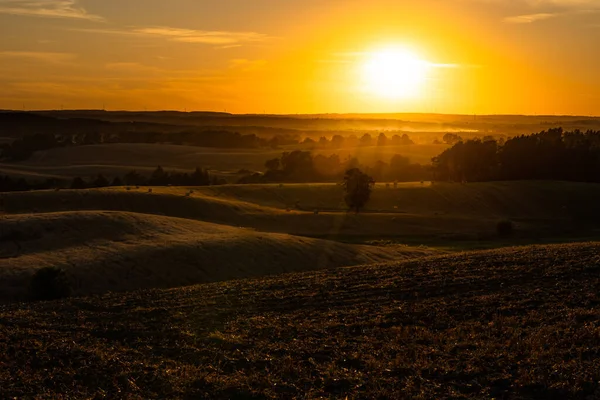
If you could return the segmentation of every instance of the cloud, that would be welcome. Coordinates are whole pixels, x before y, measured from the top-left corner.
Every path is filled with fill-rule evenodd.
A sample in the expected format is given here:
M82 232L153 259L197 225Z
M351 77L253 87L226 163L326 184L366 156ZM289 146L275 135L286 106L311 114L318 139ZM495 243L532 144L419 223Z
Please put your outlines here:
M26 16L61 18L65 18L94 21L105 21L102 17L88 13L84 8L79 6L76 0L0 0L0 13L6 14Z
M514 16L508 17L503 20L506 22L516 24L526 24L535 22L545 20L556 17L559 14L553 13L538 13L536 14L530 14Z
M155 38L161 38L170 41L185 43L213 45L223 49L237 47L243 44L264 42L273 38L265 34L254 32L214 31L187 29L168 27L133 27L126 29L71 29L75 31L91 33L119 35Z
M493 4L500 5L507 5L514 9L520 9L521 13L513 16L509 15L503 19L504 22L514 24L527 24L562 17L600 13L600 0L511 0L510 2L505 0L464 0L472 2Z
M238 69L244 71L254 71L262 69L266 66L267 62L266 60L258 60L238 59L230 60L230 68L234 69Z
M532 6L536 7L545 6L555 6L571 8L577 8L600 7L600 0L528 0L527 3Z
M72 60L76 57L74 54L66 53L44 52L22 51L0 51L0 58L15 58L26 59L43 62L55 64L59 64L67 62Z
M268 39L267 35L254 32L209 31L201 30L183 29L167 27L153 27L149 28L142 28L134 29L133 32L145 35L164 37L170 40L174 41L192 43L196 43L225 46L253 42L261 42Z

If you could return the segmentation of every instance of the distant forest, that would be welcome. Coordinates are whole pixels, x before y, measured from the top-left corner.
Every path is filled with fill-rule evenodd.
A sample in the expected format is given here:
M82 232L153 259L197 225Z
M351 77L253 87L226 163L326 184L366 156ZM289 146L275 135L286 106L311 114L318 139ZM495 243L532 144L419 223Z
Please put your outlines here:
M22 178L14 179L8 176L0 176L0 192L14 192L34 190L42 190L68 188L73 189L102 188L106 187L131 186L203 186L227 184L227 182L220 178L211 175L209 171L198 167L190 173L170 172L165 170L159 165L149 177L143 175L134 170L129 172L123 176L117 176L110 180L102 174L90 179L79 177L75 177L67 187L64 181L56 179L49 179L39 182L30 182Z
M393 156L389 163L378 161L370 165L363 165L355 156L342 160L336 153L328 156L320 154L314 155L309 151L296 150L291 152L284 152L281 157L269 160L265 163L266 173L257 173L243 177L238 183L306 182L341 182L346 171L350 169L357 168L365 172L379 182L404 181L416 181L431 180L431 167L411 163L409 158L398 154Z
M468 181L527 180L557 180L591 182L600 182L600 131L578 131L564 132L562 128L555 128L535 134L514 137L501 144L492 139L486 140L477 139L459 142L432 160L433 180L462 182Z
M297 136L283 135L278 135L268 139L259 137L254 134L243 135L237 132L227 131L187 131L183 132L160 133L152 132L125 132L108 134L96 132L78 133L61 133L47 134L39 133L31 135L27 135L12 142L0 145L0 159L15 161L23 161L32 156L35 152L54 148L115 143L136 143L185 145L212 148L277 148L284 145L304 145L315 148L338 148L356 146L387 146L410 145L415 144L407 134L388 137L383 133L374 138L369 134L365 134L359 138L353 134L347 137L335 135L330 139L323 136L318 141L308 138L301 141Z
M397 154L388 162L380 161L364 166L358 159L353 157L342 159L337 154L325 155L299 150L285 152L279 157L266 161L264 173L254 173L250 171L240 171L244 176L235 183L340 182L346 170L358 167L379 182L433 181L460 182L473 182L507 180L554 180L600 182L600 131L591 130L584 132L577 130L565 132L561 127L530 135L522 135L506 140L497 140L490 136L479 139L464 140L456 134L447 133L442 140L453 146L432 159L431 165L413 164L408 157ZM186 186L197 186L223 184L228 182L210 175L208 171L198 167L192 174L168 173L159 166L149 178L133 171L122 177L115 177L110 181L101 175L87 181L82 177L76 177L69 187L76 188L130 185L159 186L163 185ZM3 156L24 154L35 148L49 148L56 145L65 145L56 134L19 138L11 145L3 145ZM397 135L389 139L384 133L375 138L367 134L360 138L346 138L336 135L330 140L323 138L321 145L342 146L348 141L356 140L356 145L385 146L389 144L411 144L410 137ZM0 191L17 191L66 187L65 182L54 179L33 183L5 176L0 178ZM252 141L245 139L245 135L215 133L196 139L201 142L235 147L235 142L251 145ZM92 144L96 135L84 135L80 144Z

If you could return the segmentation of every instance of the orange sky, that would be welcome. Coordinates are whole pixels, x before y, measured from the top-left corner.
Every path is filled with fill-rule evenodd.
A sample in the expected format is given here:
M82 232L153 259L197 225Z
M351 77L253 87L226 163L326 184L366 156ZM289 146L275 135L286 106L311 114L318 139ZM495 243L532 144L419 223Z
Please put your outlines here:
M412 112L522 114L563 114L600 115L600 0L456 0L452 1L332 0L234 0L218 2L203 0L0 0L0 108L21 109L41 109L72 108L208 110L248 113ZM365 88L365 65L383 50L402 48L428 67L422 82L411 96L387 96ZM391 65L393 71L406 75L404 68ZM399 84L412 81L409 74Z

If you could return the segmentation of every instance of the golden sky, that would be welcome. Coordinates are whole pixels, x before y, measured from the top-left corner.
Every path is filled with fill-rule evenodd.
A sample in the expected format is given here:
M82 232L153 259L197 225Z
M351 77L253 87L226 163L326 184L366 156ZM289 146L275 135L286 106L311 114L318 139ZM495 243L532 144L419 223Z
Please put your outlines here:
M0 109L49 109L66 108L150 110L206 110L242 113L314 113L427 112L473 114L559 114L600 115L600 0L359 0L133 0L0 0Z

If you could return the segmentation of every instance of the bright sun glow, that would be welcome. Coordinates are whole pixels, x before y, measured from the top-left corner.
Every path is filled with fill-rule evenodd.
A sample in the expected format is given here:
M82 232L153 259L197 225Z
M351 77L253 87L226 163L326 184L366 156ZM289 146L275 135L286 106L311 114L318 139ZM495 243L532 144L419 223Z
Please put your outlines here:
M421 59L415 54L409 51L400 49L388 49L370 53L362 68L362 73L365 86L367 91L377 96L392 99L413 99L421 96L430 65L429 63Z

